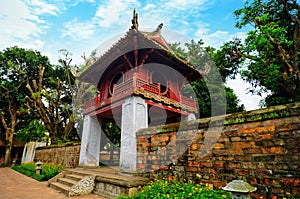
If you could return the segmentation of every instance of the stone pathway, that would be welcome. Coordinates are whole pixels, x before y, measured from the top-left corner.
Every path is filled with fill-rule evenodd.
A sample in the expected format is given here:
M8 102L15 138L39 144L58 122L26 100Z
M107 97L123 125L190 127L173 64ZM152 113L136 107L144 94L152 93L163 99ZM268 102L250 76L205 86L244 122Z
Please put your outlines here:
M40 182L33 179L17 172L9 168L0 168L0 199L97 199L107 199L93 194L91 194L80 196L70 198L63 194L59 193L53 189L47 187L47 182Z

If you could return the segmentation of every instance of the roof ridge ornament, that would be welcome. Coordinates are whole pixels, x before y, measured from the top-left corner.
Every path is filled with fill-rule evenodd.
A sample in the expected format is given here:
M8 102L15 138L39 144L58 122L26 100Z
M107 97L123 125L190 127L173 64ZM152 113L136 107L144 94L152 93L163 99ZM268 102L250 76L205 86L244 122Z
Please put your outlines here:
M161 33L161 30L163 26L163 23L160 23L157 28L154 32Z
M131 29L139 30L138 29L138 15L135 8L134 7L133 16Z

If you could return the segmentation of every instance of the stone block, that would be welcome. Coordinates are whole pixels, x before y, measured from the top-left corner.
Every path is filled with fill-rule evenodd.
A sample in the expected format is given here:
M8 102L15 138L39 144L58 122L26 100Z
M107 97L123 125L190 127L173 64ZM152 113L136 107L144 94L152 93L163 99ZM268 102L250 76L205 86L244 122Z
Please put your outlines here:
M70 197L75 196L84 195L92 192L94 188L95 184L95 176L86 176L76 184L72 186L69 190L68 196Z

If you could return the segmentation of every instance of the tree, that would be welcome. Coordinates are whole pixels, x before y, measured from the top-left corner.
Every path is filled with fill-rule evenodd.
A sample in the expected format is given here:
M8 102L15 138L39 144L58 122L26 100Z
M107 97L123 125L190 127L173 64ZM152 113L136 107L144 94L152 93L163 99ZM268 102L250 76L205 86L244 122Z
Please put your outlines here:
M38 120L32 120L27 126L18 130L17 135L17 139L24 142L37 141L43 141L45 137L46 139L47 137L45 133L46 133L46 129L44 125Z
M198 104L200 111L201 117L210 117L212 113L212 108L217 111L213 114L216 115L227 113L237 112L245 110L244 105L238 105L239 101L233 90L225 86L224 83L226 81L226 77L230 75L231 73L217 65L216 64L215 71L211 70L209 73L209 78L205 79L198 80L191 83L191 87L187 87L183 89L182 93L188 96L195 94L197 99ZM216 49L209 46L204 47L204 42L200 39L197 43L193 40L189 43L185 43L186 50L180 47L180 43L169 44L170 46L179 58L184 59L188 61L190 65L195 66L199 69L205 70L206 64L213 65L218 58L216 53ZM217 100L223 96L221 95L226 95L226 99L222 100ZM217 107L212 107L212 101L213 102L218 102L213 104L213 105ZM222 80L218 79L221 77ZM226 110L223 108L226 107Z
M244 7L235 11L234 14L236 18L236 27L241 28L251 24L254 29L248 32L244 43L239 39L235 39L225 44L218 53L218 56L224 58L222 65L229 70L234 71L232 74L240 73L244 80L252 84L252 88L249 91L256 94L260 94L267 91L269 93L265 100L265 105L268 106L293 102L300 100L299 62L300 48L300 6L298 1L294 0L255 0L251 1L246 1Z
M42 120L48 132L52 142L54 142L60 138L67 139L70 135L74 128L75 121L73 116L72 103L72 87L75 79L71 72L70 65L72 60L69 56L68 52L64 53L65 58L58 61L63 64L53 67L52 75L49 77L45 72L45 66L40 65L38 69L38 77L27 82L26 87L29 93L26 97L26 101L25 106L33 113Z
M69 140L70 136L78 137L75 126L76 123L78 129L80 129L82 121L81 115L84 100L89 98L95 94L92 86L86 83L76 80L76 77L79 71L91 64L95 59L93 54L88 58L83 57L86 63L78 68L76 65L71 65L72 60L70 52L64 49L59 51L62 56L59 60L60 65L54 67L52 77L45 76L44 66L39 68L39 74L37 79L33 79L32 81L27 83L27 88L30 94L26 98L26 107L43 121L43 122L53 143ZM48 84L44 81L45 79L49 80Z
M2 127L5 131L6 145L6 150L4 163L5 165L9 164L9 160L14 141L15 135L20 125L20 123L18 119L23 117L22 121L26 123L25 116L23 115L27 115L26 110L24 106L25 101L25 97L28 93L25 87L27 81L37 76L37 72L38 65L43 65L47 68L50 68L50 64L48 58L44 56L42 56L39 52L31 50L26 50L22 48L15 47L11 47L6 49L0 53L0 118Z

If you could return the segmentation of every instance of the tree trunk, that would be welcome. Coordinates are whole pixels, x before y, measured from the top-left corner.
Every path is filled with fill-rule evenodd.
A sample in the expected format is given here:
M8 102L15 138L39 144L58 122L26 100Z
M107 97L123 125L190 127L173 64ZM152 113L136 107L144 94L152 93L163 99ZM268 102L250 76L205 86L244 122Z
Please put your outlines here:
M8 166L10 163L11 153L13 145L13 136L14 138L12 131L9 138L9 139L6 146L6 149L4 162L4 166Z

